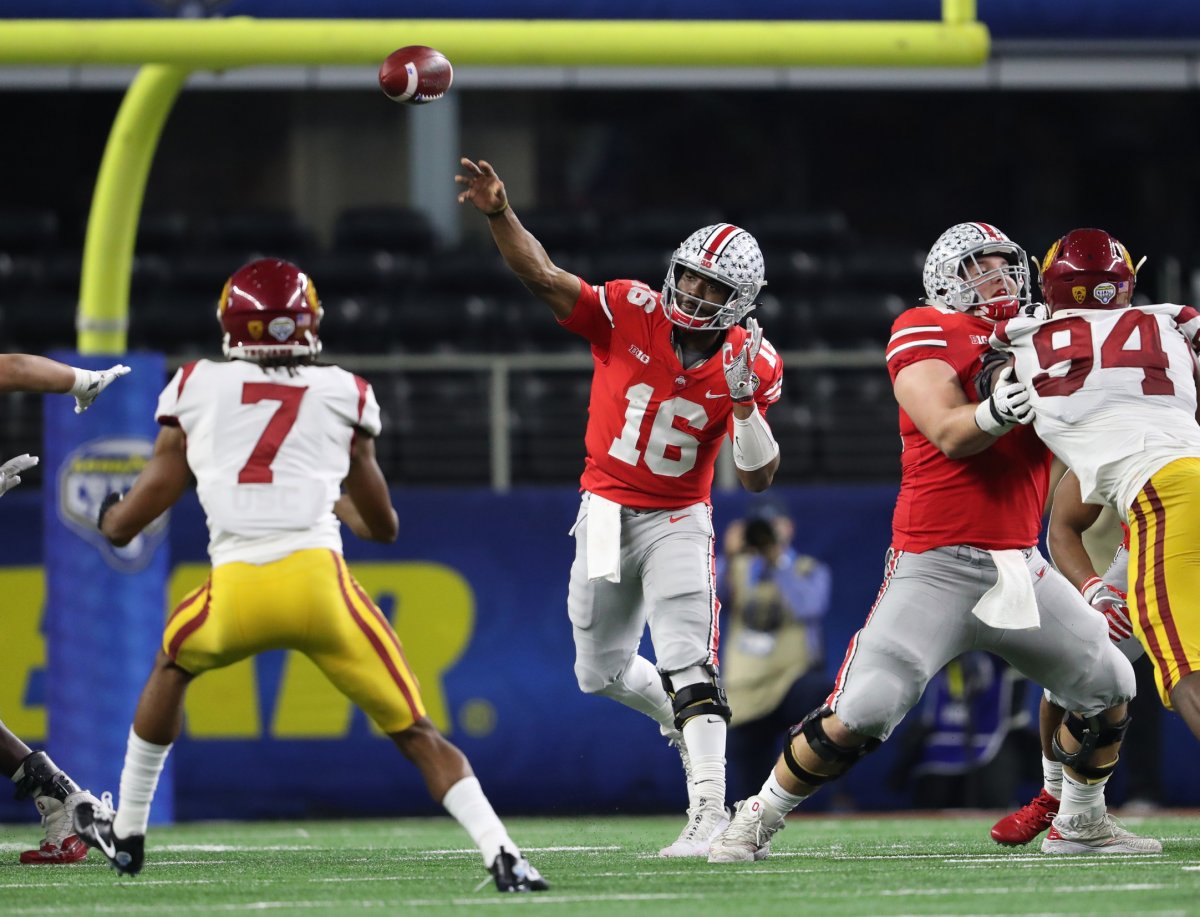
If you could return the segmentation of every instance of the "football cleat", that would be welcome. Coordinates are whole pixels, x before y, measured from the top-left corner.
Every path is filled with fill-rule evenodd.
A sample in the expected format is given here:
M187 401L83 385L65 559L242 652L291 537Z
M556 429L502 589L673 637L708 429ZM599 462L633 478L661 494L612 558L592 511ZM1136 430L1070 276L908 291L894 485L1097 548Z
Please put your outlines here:
M1043 788L1036 797L1016 811L999 820L992 828L990 833L993 840L1002 845L1013 846L1025 845L1034 839L1051 825L1059 810L1060 801L1051 795Z
M549 890L549 885L535 868L523 857L519 858L501 847L490 868L491 873L498 891L509 893L521 893Z
M19 862L26 865L75 863L87 857L87 847L75 833L71 813L79 803L85 800L94 803L98 801L89 793L84 791L70 794L65 802L49 795L36 797L34 802L42 816L44 836L38 849L25 851L20 854Z
M136 875L141 871L144 861L144 835L137 834L124 838L116 836L113 825L114 815L111 793L102 793L100 801L82 801L74 810L74 823L77 834L88 846L100 851L120 875Z
M771 838L786 826L781 822L774 826L766 825L762 819L764 808L759 796L752 796L738 803L733 818L723 832L712 839L707 861L714 863L739 862L752 862L764 859L769 855Z
M730 819L730 812L725 806L709 804L705 798L700 798L695 805L688 809L688 821L681 833L673 843L659 851L659 857L704 857L708 855L712 838L725 829Z
M1042 844L1042 853L1059 854L1102 853L1111 854L1156 854L1162 852L1162 844L1157 840L1136 835L1126 829L1114 818L1102 810L1067 816L1056 816L1048 834Z

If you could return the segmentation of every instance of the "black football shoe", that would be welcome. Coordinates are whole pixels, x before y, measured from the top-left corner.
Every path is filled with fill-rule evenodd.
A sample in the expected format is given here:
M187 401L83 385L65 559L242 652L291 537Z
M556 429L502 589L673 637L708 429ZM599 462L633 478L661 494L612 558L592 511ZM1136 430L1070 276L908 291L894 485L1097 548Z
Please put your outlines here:
M113 797L107 792L102 794L100 802L83 801L74 808L74 824L77 834L88 846L101 852L120 875L136 875L141 871L144 861L144 835L131 835L125 838L116 837L113 825L114 813L111 803Z
M517 858L502 847L490 868L497 890L501 892L521 893L548 890L549 886L536 869L524 858Z

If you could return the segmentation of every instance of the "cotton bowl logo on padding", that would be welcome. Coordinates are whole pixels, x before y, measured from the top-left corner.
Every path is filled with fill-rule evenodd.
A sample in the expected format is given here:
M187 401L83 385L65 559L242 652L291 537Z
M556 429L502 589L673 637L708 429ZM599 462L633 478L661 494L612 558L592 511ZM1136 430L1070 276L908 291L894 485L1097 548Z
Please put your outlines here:
M1106 305L1116 296L1117 292L1116 286L1110 282L1106 282L1097 285L1092 291L1094 298L1102 304Z
M285 342L294 335L296 326L293 319L285 316L272 318L268 326L268 332L270 336L281 342Z
M125 548L115 548L101 535L96 525L99 508L105 497L112 492L126 493L153 453L153 441L141 438L123 437L94 440L79 447L66 458L58 472L58 514L66 526L98 548L111 568L124 572L136 572L147 566L155 550L165 537L168 514L164 514L150 524Z

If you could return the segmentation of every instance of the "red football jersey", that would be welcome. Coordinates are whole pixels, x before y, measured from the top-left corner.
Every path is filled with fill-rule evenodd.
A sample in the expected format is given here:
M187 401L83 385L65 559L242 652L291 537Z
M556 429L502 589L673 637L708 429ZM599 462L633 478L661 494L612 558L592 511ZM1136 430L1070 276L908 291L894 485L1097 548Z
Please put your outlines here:
M723 437L732 435L732 406L719 352L691 369L683 368L672 344L672 324L661 307L661 294L639 281L618 280L594 287L581 280L580 296L563 326L591 342L594 365L586 438L586 459L580 487L622 505L639 508L679 508L710 499L714 465ZM755 401L760 413L780 398L783 363L774 348L764 338L754 368L760 379ZM726 339L739 352L748 332L736 325L728 330Z
M1049 479L1052 456L1030 426L1018 426L980 453L961 459L949 459L922 434L905 411L900 408L899 419L903 446L901 487L893 518L893 546L900 550L918 552L941 546L965 544L984 549L1028 548L1038 542ZM970 400L977 401L974 385L994 324L983 318L929 307L908 309L895 321L885 357L893 384L900 369L924 359L938 359L952 366Z

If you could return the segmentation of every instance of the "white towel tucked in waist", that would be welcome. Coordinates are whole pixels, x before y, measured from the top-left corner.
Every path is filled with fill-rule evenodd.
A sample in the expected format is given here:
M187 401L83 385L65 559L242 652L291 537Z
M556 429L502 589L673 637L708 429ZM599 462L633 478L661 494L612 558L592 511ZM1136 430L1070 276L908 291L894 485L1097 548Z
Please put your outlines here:
M593 493L589 495L587 521L587 562L589 581L603 579L617 584L620 580L621 506Z
M998 576L996 584L984 594L972 610L979 619L989 626L1004 629L1027 629L1040 627L1040 620L1032 580L1023 552L1018 549L988 551L996 565Z

